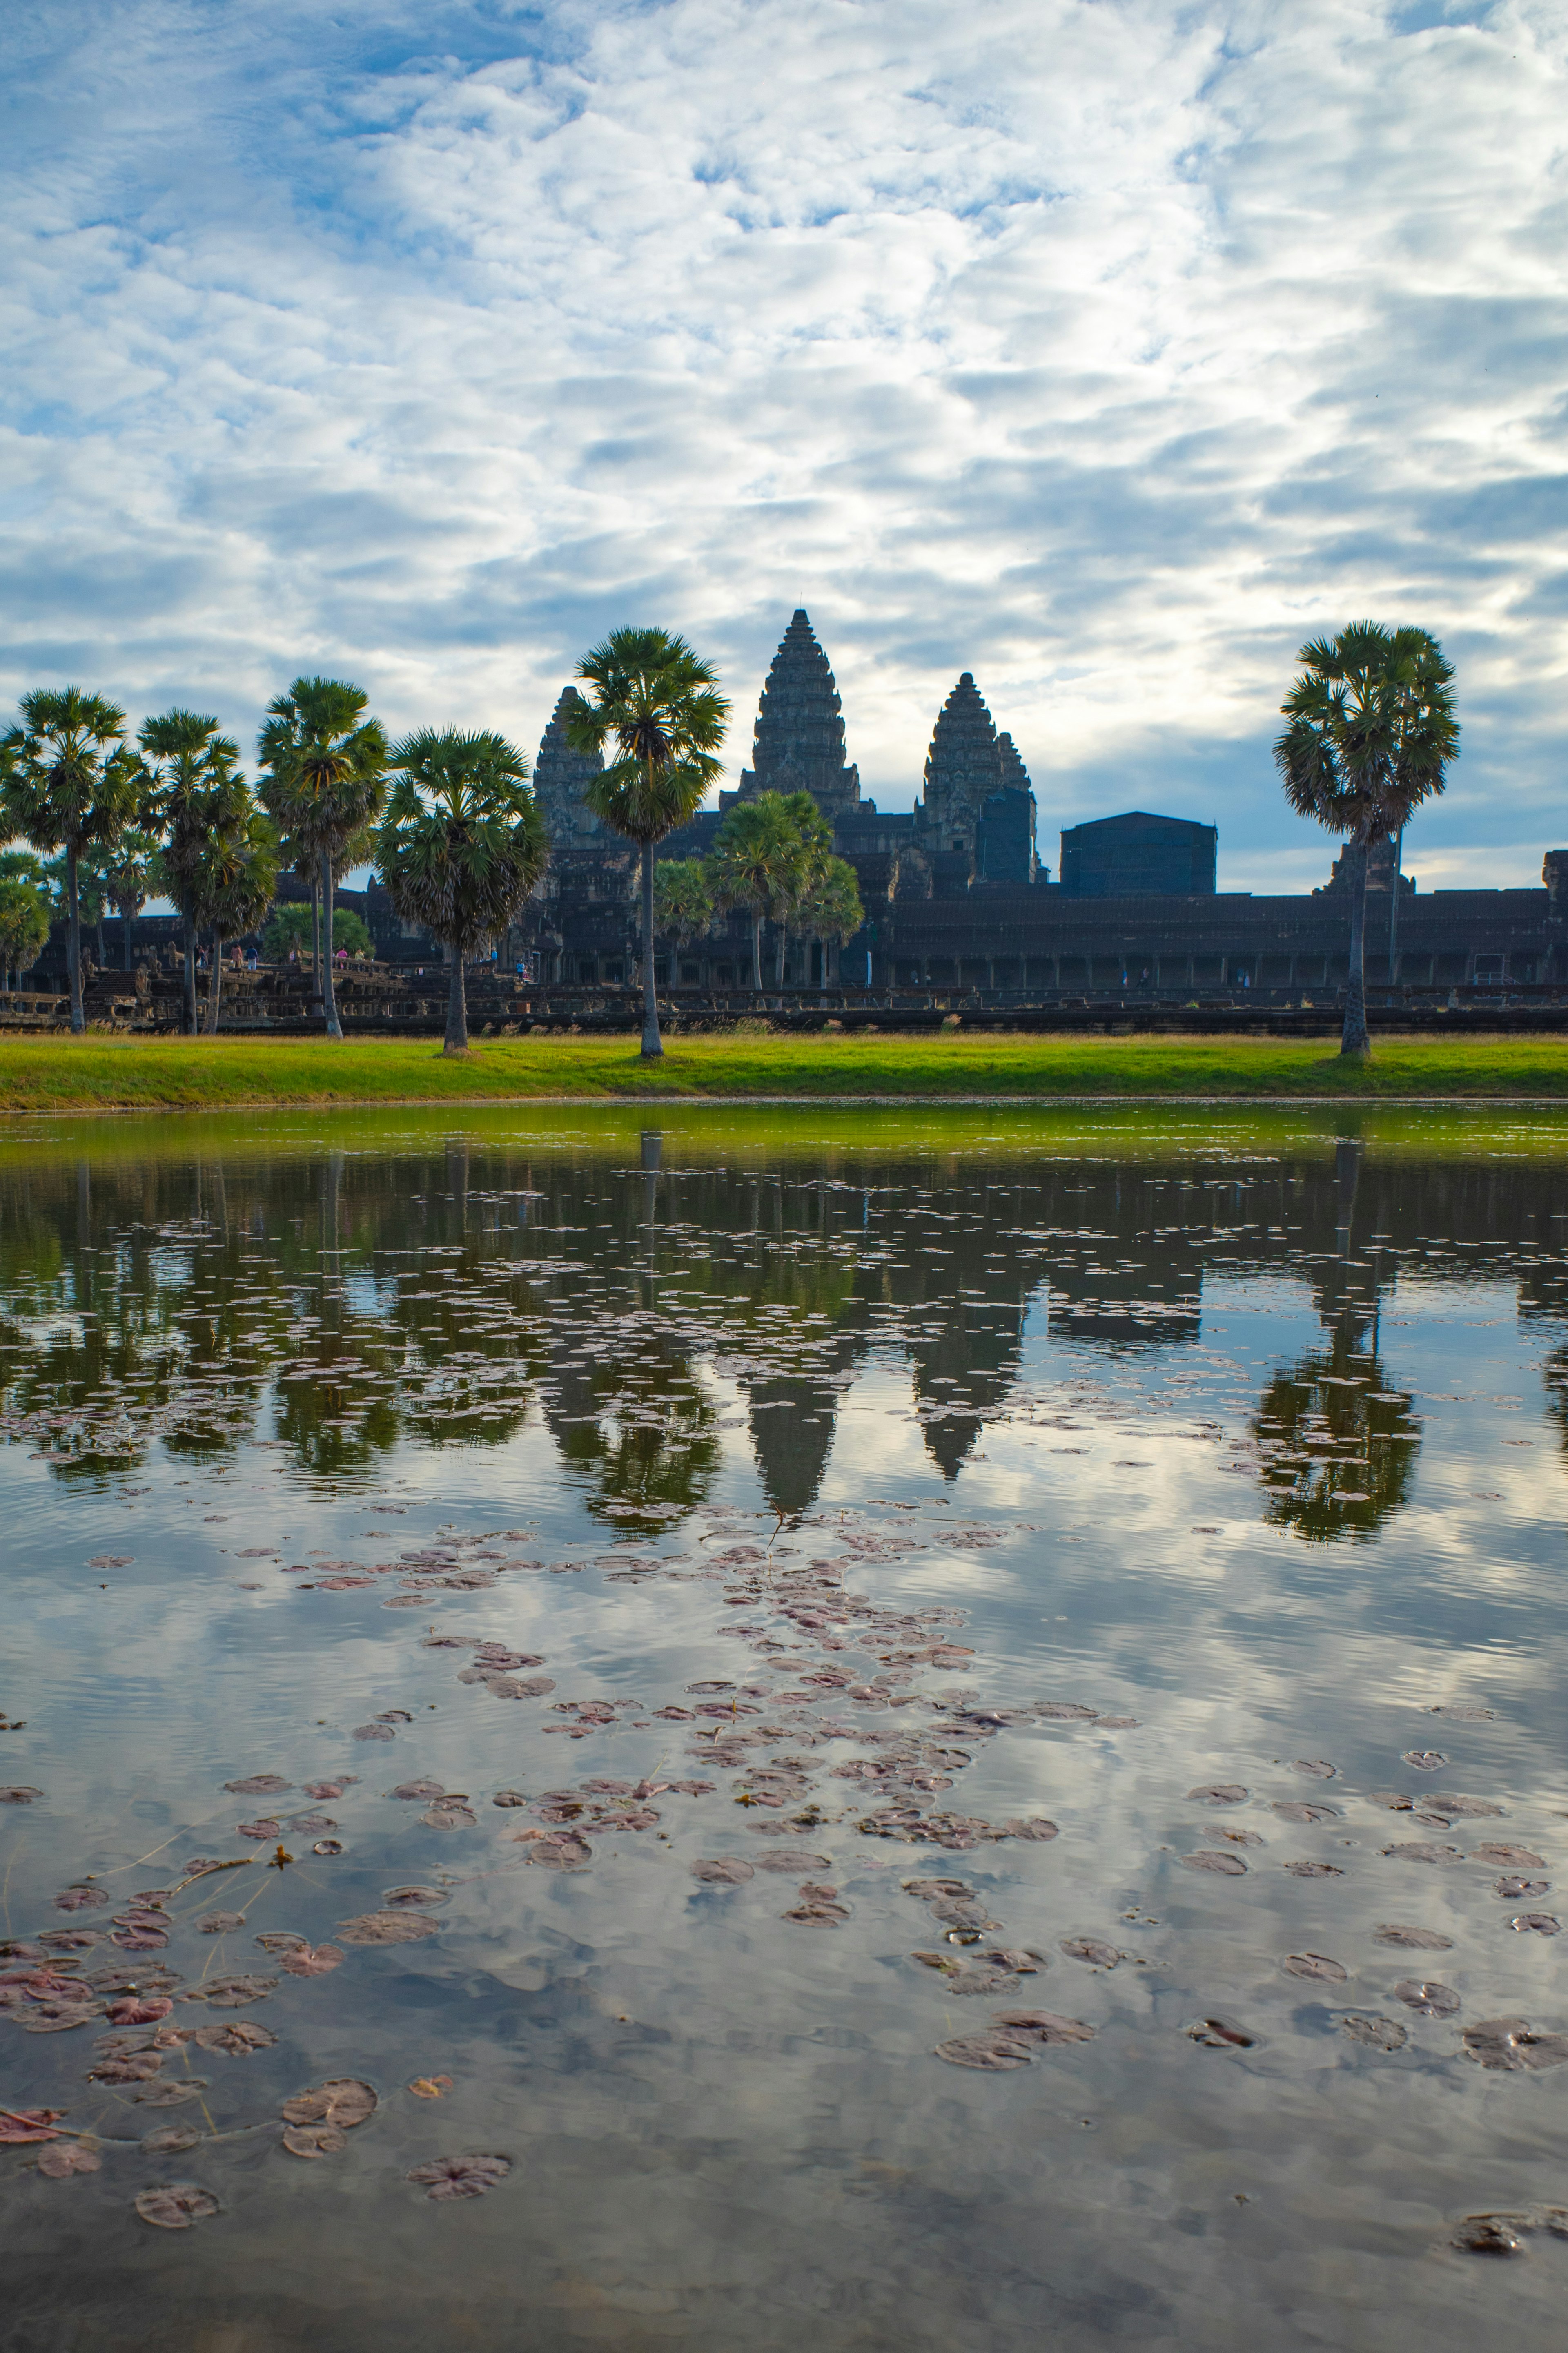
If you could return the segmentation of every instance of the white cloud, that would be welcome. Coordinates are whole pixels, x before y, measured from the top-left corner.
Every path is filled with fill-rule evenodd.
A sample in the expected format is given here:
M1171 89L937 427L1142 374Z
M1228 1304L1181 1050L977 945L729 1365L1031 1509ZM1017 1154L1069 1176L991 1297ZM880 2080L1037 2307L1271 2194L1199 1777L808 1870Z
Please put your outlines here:
M247 736L268 695L302 667L359 677L390 723L483 720L532 742L582 646L624 617L658 617L719 656L736 701L733 765L744 758L762 671L792 607L805 602L835 662L866 787L907 805L935 713L959 669L972 669L1035 774L1047 858L1057 824L1140 801L1218 820L1227 885L1301 887L1331 855L1281 812L1267 749L1298 642L1364 611L1433 626L1459 662L1467 746L1447 798L1408 845L1423 883L1530 879L1556 834L1568 551L1562 272L1566 25L1550 4L1163 7L1149 0L989 0L958 14L926 0L672 0L658 7L312 6L83 0L9 19L11 203L2 257L0 458L10 511L5 687L75 674L145 711L176 698L215 709Z

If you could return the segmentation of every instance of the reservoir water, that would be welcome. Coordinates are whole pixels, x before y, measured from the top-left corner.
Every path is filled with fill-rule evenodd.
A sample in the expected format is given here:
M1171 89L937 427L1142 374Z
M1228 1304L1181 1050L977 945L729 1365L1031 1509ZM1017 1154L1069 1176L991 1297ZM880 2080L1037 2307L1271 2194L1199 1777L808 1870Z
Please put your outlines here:
M0 2215L6 2353L348 2353L472 2346L810 2353L1004 2348L1556 2348L1568 2295L1568 1124L1560 1114L658 1109L14 1123L0 1142Z

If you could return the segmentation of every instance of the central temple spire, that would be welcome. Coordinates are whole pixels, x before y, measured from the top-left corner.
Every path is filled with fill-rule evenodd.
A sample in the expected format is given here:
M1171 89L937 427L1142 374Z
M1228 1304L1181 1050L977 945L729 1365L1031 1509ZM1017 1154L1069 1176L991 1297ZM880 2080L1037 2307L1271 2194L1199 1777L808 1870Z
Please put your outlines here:
M860 798L858 769L847 763L844 723L834 675L804 609L796 609L775 654L761 698L755 726L752 765L742 772L739 796L747 800L763 792L809 791L828 818L857 806Z

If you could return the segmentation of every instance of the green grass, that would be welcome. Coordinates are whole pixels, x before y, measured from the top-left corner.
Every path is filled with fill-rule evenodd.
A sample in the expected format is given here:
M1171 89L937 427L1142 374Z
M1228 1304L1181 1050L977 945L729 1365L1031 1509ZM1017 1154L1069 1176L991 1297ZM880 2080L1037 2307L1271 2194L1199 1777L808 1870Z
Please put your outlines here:
M1344 1060L1324 1042L1222 1038L826 1035L801 1037L742 1034L673 1039L661 1064L642 1064L633 1038L523 1037L484 1039L469 1060L445 1060L430 1039L140 1039L102 1036L0 1038L0 1110L17 1113L516 1102L531 1098L585 1103L718 1098L1026 1101L1041 1104L1079 1099L1253 1101L1314 1098L1339 1103L1520 1098L1568 1102L1568 1039L1387 1039L1365 1064Z

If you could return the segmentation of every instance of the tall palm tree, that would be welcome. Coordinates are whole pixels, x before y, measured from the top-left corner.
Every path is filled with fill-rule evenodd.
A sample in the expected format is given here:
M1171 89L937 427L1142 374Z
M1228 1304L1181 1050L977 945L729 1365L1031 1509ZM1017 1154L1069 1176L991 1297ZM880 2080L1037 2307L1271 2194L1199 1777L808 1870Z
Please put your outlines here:
M129 828L103 863L105 894L121 917L122 924L122 970L132 970L132 925L151 894L154 861L159 847L155 835L142 823Z
M672 939L678 950L704 936L711 927L716 913L705 868L700 860L658 861L654 872L654 918L657 935Z
M465 962L482 941L505 929L533 891L546 867L547 849L543 823L528 784L530 770L526 755L496 733L422 730L394 746L388 759L396 777L376 841L376 867L398 913L425 925L450 947L451 973L444 1053L454 1055L468 1051Z
M205 1028L209 1035L217 1033L220 1009L223 949L226 942L259 927L275 896L278 872L277 834L246 786L228 800L225 821L210 830L195 876L195 901L199 920L210 931L211 965Z
M709 862L710 884L718 907L744 907L752 919L752 988L760 993L763 987L761 941L764 917L780 921L803 894L809 865L798 824L784 796L764 792L731 808L719 829Z
M85 853L111 846L135 818L139 803L139 764L124 743L125 713L106 699L69 687L35 691L20 700L21 723L0 739L0 780L6 831L19 834L38 850L63 850L71 1030L79 1035L86 1026L82 1002L79 867Z
M833 860L833 828L811 794L802 789L781 797L784 807L796 828L799 847L795 856L783 864L772 912L777 927L776 986L783 990L790 921L805 905Z
M827 859L795 911L795 920L805 936L824 947L823 987L828 984L826 950L829 944L838 947L862 927L864 913L854 868L846 860L834 856Z
M258 755L264 765L261 797L279 833L289 838L297 854L315 860L322 909L321 994L328 1036L342 1038L332 979L332 893L350 849L379 819L386 801L387 742L380 722L366 718L368 695L344 681L301 677L271 703L258 740Z
M157 880L183 919L183 1033L195 1036L199 1029L195 973L200 873L208 833L240 821L249 796L238 769L239 747L233 738L220 733L218 720L176 707L144 723L137 736L146 765L144 790L163 838L158 856Z
M1453 669L1432 635L1415 627L1390 629L1365 620L1300 649L1301 671L1280 709L1288 723L1273 750L1291 807L1345 838L1352 851L1350 965L1341 1053L1363 1057L1371 1050L1365 1008L1364 946L1367 852L1374 839L1401 832L1417 806L1444 791L1447 764L1458 755L1459 733L1452 691Z
M614 631L579 663L577 678L593 691L566 714L565 732L574 750L593 754L613 740L620 755L585 786L584 797L597 817L640 848L645 1014L641 1058L661 1058L655 968L654 847L693 816L721 769L716 754L723 740L731 705L717 691L717 671L680 638L658 628L629 627Z
M49 902L38 861L15 854L0 855L0 982L8 989L34 964L48 938L50 928Z

